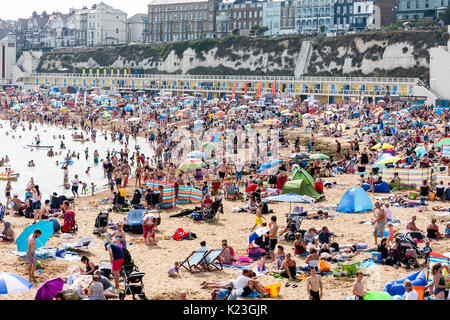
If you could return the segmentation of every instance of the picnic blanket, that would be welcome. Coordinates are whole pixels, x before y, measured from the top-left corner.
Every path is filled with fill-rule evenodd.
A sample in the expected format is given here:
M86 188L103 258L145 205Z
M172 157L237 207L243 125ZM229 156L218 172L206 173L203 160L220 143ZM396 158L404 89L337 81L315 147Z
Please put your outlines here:
M73 262L74 261L80 261L81 259L82 258L78 256L78 253L71 251L65 251L65 255L63 257L59 256L57 256L57 252L60 250L56 247L51 247L47 248L40 248L36 249L36 258L39 259L43 259L56 258L60 260L64 260ZM20 257L25 258L27 257L27 253L25 252L13 251L10 252Z

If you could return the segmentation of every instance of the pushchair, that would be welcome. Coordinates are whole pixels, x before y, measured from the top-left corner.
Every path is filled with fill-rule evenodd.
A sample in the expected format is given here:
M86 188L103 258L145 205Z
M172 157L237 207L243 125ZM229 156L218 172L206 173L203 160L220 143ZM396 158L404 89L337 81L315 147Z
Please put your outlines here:
M125 289L124 291L120 293L120 300L124 300L125 296L128 295L132 295L134 301L135 299L136 301L136 296L140 298L142 300L147 300L146 296L145 295L145 290L143 282L143 278L146 274L143 272L137 272L135 271L128 274L126 272L124 275Z
M75 233L78 231L78 227L75 220L75 212L71 211L66 211L64 214L64 223L62 228L61 229L62 232L65 233Z
M117 192L114 197L113 202L113 211L116 212L122 212L126 210L124 209L128 209L128 204L126 199L118 192Z
M136 189L134 193L133 197L131 201L131 205L136 205L140 204L140 203L142 196L141 192L137 189Z
M97 217L95 223L93 234L100 235L106 232L107 226L108 226L109 216L109 212L100 212Z
M125 248L122 248L122 251L124 255L124 261L122 265L122 267L120 271L121 275L124 277L128 274L132 273L133 272L139 272L139 269L132 259L130 252Z
M394 265L400 268L401 264L405 264L406 269L410 269L411 265L418 269L419 265L419 258L427 260L426 256L423 251L418 248L414 241L409 234L405 234L407 235L402 235L395 239L397 247L397 249L390 249L388 254L388 258L384 262L385 264L390 265Z
M300 230L302 222L304 216L302 212L298 212L300 213L290 213L286 221L287 223L287 227L288 231L286 235L285 236L285 240L288 241L295 241L295 234L298 233L302 233L302 237L306 231L307 230Z
M223 208L222 199L220 198L214 201L210 208L204 208L203 211L203 219L207 221L207 222L211 221L215 219L217 213L220 212L222 215L223 213Z

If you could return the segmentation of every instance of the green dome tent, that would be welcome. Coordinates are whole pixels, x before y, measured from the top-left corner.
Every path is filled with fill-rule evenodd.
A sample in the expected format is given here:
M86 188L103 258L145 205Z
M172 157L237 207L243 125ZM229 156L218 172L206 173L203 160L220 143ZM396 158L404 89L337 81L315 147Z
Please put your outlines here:
M281 194L285 194L292 193L300 195L305 195L313 198L318 199L322 197L322 195L317 192L314 188L314 187L310 182L305 179L301 179L299 180L287 181L284 186L281 192Z
M307 181L312 185L314 186L315 181L313 177L304 169L300 167L297 165L295 165L292 171L291 180L298 180L302 179Z

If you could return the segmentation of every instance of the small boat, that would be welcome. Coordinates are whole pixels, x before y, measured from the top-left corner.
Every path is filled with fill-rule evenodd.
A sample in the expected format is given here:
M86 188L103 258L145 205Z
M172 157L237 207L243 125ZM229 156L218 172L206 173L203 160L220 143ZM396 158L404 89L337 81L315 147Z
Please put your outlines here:
M48 149L52 148L55 146L50 146L34 145L28 145L25 147L31 148L35 148Z
M0 176L0 180L7 181L17 181L17 180L20 175L19 173L15 173L11 174L1 173Z
M84 139L78 138L74 138L73 141L80 142L87 142L90 140L88 138Z

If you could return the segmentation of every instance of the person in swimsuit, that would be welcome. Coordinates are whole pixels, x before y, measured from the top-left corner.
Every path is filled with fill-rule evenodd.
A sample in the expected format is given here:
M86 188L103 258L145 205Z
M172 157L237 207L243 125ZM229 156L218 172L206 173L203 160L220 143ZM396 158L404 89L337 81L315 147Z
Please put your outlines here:
M97 268L94 264L94 263L89 260L90 259L85 256L82 256L81 261L84 265L85 263L86 268L85 272L82 272L82 275L93 275Z
M292 280L296 280L296 264L295 260L291 259L291 255L292 254L288 253L286 254L286 258L283 264L284 271L283 271L279 274L283 277L288 278Z
M127 247L126 236L124 232L123 231L122 225L121 223L117 223L116 228L117 228L115 232L115 243L126 249Z
M363 300L363 299L365 295L364 286L362 281L363 279L363 274L360 270L356 273L356 277L357 279L354 283L352 288L352 292L355 297L355 300Z
M179 271L180 266L180 262L178 261L177 260L174 264L174 266L168 270L168 276L177 278L175 277L181 278Z
M316 271L313 267L310 270L310 276L307 281L307 289L308 295L310 300L321 300L323 294L322 281L320 276L318 276Z
M254 231L256 227L258 227L262 226L263 222L263 218L265 221L265 217L262 216L262 209L264 205L262 204L264 203L260 203L258 206L258 209L256 211L256 217L255 224L252 229L251 232L253 232Z
M276 222L277 218L276 216L272 216L271 219L271 221L269 225L270 230L269 233L269 250L271 257L272 260L275 260L275 255L274 251L277 244L277 234L279 227Z
M219 257L220 261L224 264L230 264L232 263L232 259L233 257L227 243L222 241L222 247L223 251Z
M302 235L301 233L297 233L295 234L294 251L295 249L294 254L296 255L303 256L308 255L308 253L306 249L306 242L307 241L303 240Z
M30 282L34 281L34 274L36 267L36 261L37 263L35 249L36 251L36 239L39 238L42 233L40 229L36 229L33 234L29 236L28 241L27 257L28 265L28 270L29 280Z
M426 286L425 285L425 290L426 290L432 286L434 286L434 291L435 299L438 300L445 300L448 295L448 290L450 289L450 285L446 285L446 282L443 276L443 270L446 269L448 273L449 271L450 273L450 267L446 264L444 265L440 263L435 263L437 264L434 264L431 270L431 274L433 277L433 281Z

